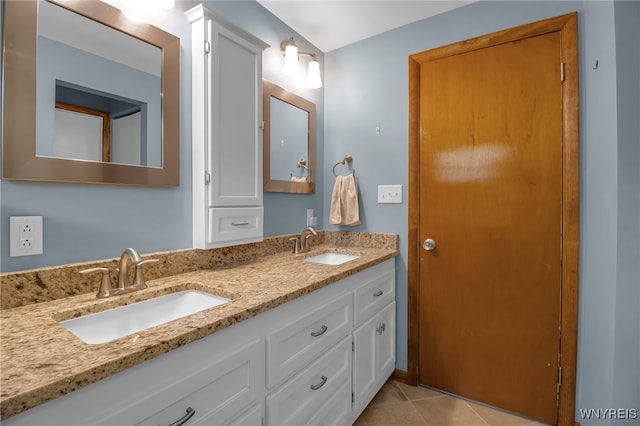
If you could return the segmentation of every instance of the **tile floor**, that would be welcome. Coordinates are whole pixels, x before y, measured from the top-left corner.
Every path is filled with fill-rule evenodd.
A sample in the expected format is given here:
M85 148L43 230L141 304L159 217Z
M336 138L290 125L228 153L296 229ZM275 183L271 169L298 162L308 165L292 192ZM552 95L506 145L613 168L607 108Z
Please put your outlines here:
M389 380L378 393L356 421L353 426L374 426L379 425L390 426L394 425L450 426L544 426L544 424L523 418L460 399L429 389L409 386L397 381Z

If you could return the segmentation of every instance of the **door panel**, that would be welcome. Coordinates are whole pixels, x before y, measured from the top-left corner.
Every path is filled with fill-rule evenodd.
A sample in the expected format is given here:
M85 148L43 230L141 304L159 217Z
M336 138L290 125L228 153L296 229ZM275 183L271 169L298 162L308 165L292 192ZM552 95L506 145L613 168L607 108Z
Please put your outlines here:
M550 33L428 61L420 65L420 188L419 239L433 238L437 245L434 251L421 250L419 261L419 381L423 384L549 422L557 421L557 389L559 360L562 220L562 93L560 67L560 32Z

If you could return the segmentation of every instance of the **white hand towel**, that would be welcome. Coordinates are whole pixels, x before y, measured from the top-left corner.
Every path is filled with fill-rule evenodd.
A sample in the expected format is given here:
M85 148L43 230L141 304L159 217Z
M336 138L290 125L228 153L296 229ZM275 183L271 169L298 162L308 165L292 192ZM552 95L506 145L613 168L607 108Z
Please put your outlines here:
M337 176L332 194L330 210L330 223L335 225L356 226L360 224L359 213L359 205L356 181L354 176L351 174L347 176Z

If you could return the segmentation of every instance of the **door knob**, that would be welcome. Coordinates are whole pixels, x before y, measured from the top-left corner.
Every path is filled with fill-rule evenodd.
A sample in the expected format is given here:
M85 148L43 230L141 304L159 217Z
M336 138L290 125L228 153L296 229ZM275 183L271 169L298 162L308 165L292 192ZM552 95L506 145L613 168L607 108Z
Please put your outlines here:
M436 247L436 243L433 239L427 238L423 243L423 249L427 251L433 251Z

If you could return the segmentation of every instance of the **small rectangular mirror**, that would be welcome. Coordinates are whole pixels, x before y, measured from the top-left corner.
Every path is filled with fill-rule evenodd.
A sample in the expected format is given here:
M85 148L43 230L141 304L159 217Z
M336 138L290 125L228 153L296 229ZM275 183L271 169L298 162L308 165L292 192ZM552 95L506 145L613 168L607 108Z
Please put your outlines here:
M265 123L263 135L263 154L264 158L263 169L264 192L303 193L315 193L316 112L315 104L290 92L268 81L263 81L263 115Z

